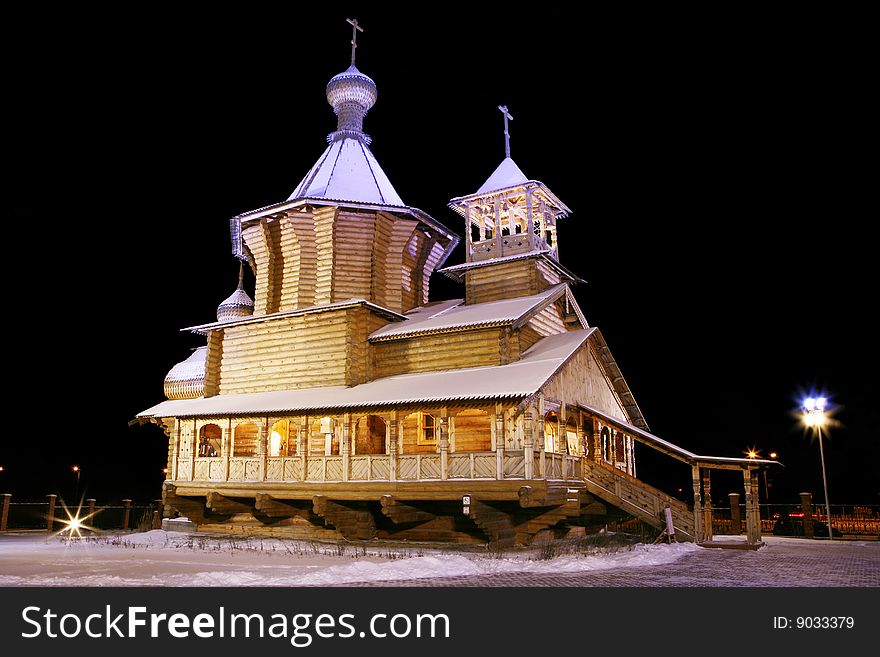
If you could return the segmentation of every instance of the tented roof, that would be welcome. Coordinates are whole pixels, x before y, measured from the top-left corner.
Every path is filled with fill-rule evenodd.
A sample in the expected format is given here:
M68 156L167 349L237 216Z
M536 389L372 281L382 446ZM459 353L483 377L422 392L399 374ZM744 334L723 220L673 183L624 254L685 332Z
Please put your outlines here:
M368 146L359 139L347 138L333 141L289 197L288 201L304 198L367 203L388 206L404 207L405 205Z
M503 189L527 183L529 180L514 161L510 157L506 157L496 169L477 191L477 194Z

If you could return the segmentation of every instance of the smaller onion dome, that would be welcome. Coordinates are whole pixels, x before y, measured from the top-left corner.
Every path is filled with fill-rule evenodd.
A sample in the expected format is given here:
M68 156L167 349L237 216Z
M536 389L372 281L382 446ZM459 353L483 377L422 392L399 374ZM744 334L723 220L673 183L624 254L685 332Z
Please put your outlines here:
M200 397L204 391L204 384L206 365L207 347L201 347L194 350L192 354L185 360L178 363L169 371L164 381L164 393L169 400L180 399L192 399Z
M237 289L217 307L217 319L221 322L228 321L252 315L254 310L254 301L245 291L243 287L243 265L240 265L239 280Z
M363 133L363 123L364 117L377 100L377 87L373 80L359 71L353 63L347 70L335 76L329 81L326 91L327 99L338 118L337 131L328 136L328 140L332 142L340 138L352 137L365 140L369 144L369 137Z

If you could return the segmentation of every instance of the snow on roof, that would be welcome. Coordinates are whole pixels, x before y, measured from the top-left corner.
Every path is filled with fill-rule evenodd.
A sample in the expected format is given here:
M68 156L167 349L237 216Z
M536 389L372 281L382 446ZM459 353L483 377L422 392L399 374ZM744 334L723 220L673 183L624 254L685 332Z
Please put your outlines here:
M537 257L541 258L558 272L570 278L573 282L582 283L586 281L573 273L561 264L551 255L549 250L534 250L529 252L506 256L462 263L436 270L450 278L460 281L463 278L465 270L491 265L529 258Z
M289 201L301 198L324 199L339 201L374 203L385 206L406 207L367 145L355 138L346 138L332 142L287 200Z
M595 329L568 332L546 337L525 352L521 360L507 365L493 366L393 376L351 387L330 387L222 395L206 398L165 401L138 414L137 418L203 416L237 414L267 414L322 409L370 407L463 400L524 398L537 392L586 341Z
M257 323L281 318L321 312L328 310L337 310L362 305L368 308L374 312L391 320L402 320L407 318L396 312L363 299L352 298L348 300L334 302L327 304L306 307L260 315L251 315L238 318L187 327L179 330L202 334L213 329L223 329L244 324Z
M496 169L477 191L477 194L503 189L526 183L529 180L517 165L510 157L506 157Z
M705 463L728 464L748 466L775 464L779 465L779 461L762 459L753 459L737 457L724 457L705 455L699 455L660 438L644 429L638 427L607 414L592 406L580 402L577 404L592 414L618 425L641 438L644 442L663 449L668 452L676 455L682 460L692 463Z
M565 293L566 284L560 284L546 290L540 294L468 305L459 300L418 308L419 312L408 314L408 320L387 325L370 334L369 339L374 341L398 338L428 332L436 332L460 328L512 324L523 318L528 318L536 311L540 311L551 301Z
M165 378L166 382L195 380L205 377L207 346L203 346L195 349L188 358L174 365Z

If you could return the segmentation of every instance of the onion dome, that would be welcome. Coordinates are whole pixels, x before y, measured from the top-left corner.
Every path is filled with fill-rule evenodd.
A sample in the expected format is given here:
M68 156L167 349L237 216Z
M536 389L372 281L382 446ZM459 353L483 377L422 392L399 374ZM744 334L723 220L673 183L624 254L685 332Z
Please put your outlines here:
M239 280L237 289L217 307L217 319L221 322L228 321L252 315L254 310L254 301L245 291L243 287L243 265L240 265Z
M166 376L164 382L164 393L168 399L193 399L202 396L204 389L204 384L206 364L207 347L201 347L194 350L192 354L185 360L175 365Z
M326 91L327 99L338 118L337 131L328 135L328 141L332 142L349 137L361 140L368 144L372 141L363 131L363 120L366 114L375 103L377 99L377 87L373 80L359 71L353 63L346 71L335 76L329 81Z

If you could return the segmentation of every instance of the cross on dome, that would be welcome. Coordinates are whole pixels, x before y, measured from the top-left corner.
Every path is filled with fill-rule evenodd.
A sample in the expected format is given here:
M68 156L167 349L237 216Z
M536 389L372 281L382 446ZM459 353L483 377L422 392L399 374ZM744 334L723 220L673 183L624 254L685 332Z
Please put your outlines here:
M358 31L363 32L364 30L358 23L357 19L346 19L349 24L352 25L352 38L351 43L352 47L351 56L351 66L355 65L355 61L357 44L356 45L357 33Z

